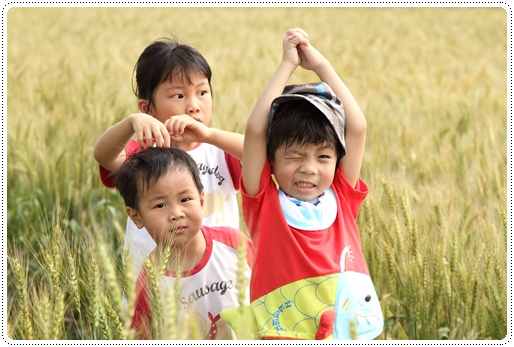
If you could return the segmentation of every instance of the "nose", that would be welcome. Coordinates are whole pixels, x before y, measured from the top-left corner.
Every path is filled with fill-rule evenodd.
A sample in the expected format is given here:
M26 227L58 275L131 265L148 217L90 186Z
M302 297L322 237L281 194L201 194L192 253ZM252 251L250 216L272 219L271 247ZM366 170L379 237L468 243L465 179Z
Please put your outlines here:
M299 169L300 172L306 174L310 175L316 173L316 167L315 162L311 159L305 158L301 163Z
M200 109L198 101L196 97L192 97L188 100L187 109L187 114L192 115L190 114L195 114L200 112Z
M168 217L170 221L178 221L184 218L185 216L185 215L180 207L176 205L173 205L169 207L169 213Z

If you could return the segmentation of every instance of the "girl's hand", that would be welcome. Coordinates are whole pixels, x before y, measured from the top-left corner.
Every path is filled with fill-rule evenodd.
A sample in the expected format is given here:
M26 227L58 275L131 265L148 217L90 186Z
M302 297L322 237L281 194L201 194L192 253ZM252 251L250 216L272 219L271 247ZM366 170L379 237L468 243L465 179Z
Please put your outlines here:
M182 142L205 142L209 138L211 131L206 125L196 120L188 115L180 115L178 116L173 116L164 122L164 126L171 137L171 141Z
M140 147L144 149L152 145L154 140L156 147L170 147L171 143L170 135L163 123L150 115L142 113L131 114L132 120L132 126L137 138Z

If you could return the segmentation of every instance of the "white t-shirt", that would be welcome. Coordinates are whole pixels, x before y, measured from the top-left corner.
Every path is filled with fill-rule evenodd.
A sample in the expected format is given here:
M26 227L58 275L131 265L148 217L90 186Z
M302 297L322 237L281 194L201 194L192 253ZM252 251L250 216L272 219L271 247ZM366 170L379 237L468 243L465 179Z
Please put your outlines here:
M238 257L238 246L242 239L246 241L247 257L244 267L244 273L246 280L245 296L247 305L249 302L249 283L251 271L249 265L252 261L253 255L252 242L239 231L231 228L221 227L203 227L201 229L206 241L206 250L198 265L194 268L182 274L180 281L180 293L178 303L179 316L179 329L180 323L185 321L186 329L188 320L193 319L201 337L207 339L229 339L231 330L228 325L220 319L220 312L224 309L238 306L238 285L237 281ZM147 339L149 334L147 322L151 311L148 296L146 281L146 270L143 269L138 276L136 287L137 295L135 305L135 315L131 326L143 334L140 338ZM174 273L168 272L161 279L163 294L169 289L174 287L175 282Z

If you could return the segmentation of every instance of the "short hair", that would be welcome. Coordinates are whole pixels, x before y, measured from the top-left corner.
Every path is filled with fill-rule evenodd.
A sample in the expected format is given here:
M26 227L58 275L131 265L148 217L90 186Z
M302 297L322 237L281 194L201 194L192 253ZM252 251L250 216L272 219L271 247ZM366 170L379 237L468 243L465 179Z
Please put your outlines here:
M284 144L289 147L296 141L299 145L314 144L331 144L335 146L338 164L344 155L344 150L331 123L322 112L308 101L299 99L289 100L282 102L277 108L268 130L267 139L267 156L269 160L273 162L275 158L275 154L279 147Z
M181 149L175 148L150 147L142 151L131 155L115 174L115 181L116 187L123 199L126 206L138 210L139 206L139 201L143 192L156 183L158 179L170 172L180 172L185 170L189 172L199 193L203 192L203 187L197 165L190 155Z
M144 111L148 114L153 103L154 92L160 84L167 80L171 80L177 76L184 76L187 82L191 84L191 72L195 71L203 76L207 78L212 94L212 88L211 84L212 72L210 67L205 58L194 48L188 45L180 44L176 38L159 38L146 47L139 57L134 68L135 80L134 92L137 98L148 101L148 109Z

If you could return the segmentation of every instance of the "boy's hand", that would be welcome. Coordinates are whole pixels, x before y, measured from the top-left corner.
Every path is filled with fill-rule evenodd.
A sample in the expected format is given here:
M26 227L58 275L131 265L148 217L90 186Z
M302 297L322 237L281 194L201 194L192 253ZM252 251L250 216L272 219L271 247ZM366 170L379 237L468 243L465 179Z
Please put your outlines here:
M286 35L283 41L283 54L282 61L287 62L291 64L296 68L302 63L302 59L299 53L298 46L308 44L308 36L302 29L297 28L295 29L291 29L286 31Z
M286 32L286 40L289 36L293 42L299 41L296 46L298 56L300 60L298 65L307 70L315 71L321 67L325 62L326 60L310 43L308 35L305 31L299 28L294 28L296 29L291 29Z
M132 126L137 138L140 147L144 149L152 145L152 141L155 140L155 145L158 147L170 147L171 142L170 139L170 135L163 123L148 114L142 113L131 114L132 122Z
M179 116L174 116L165 121L164 124L168 132L171 137L171 141L182 142L205 142L209 137L211 132L209 128L204 124L196 120L188 115L181 115Z

